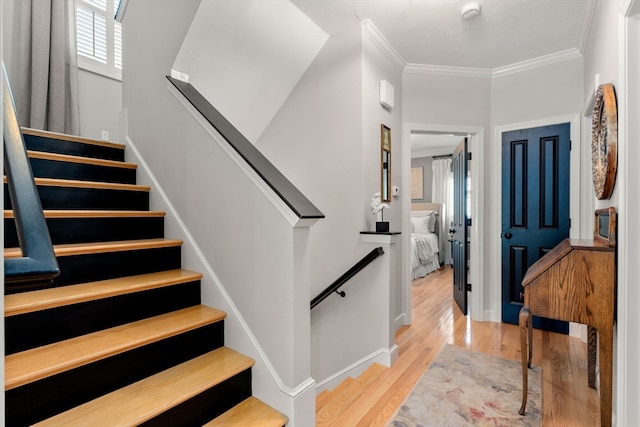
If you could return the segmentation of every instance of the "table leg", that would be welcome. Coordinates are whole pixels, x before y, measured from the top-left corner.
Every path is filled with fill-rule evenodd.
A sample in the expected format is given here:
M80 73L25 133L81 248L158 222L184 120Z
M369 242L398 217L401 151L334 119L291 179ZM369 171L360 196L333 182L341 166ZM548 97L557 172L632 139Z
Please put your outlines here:
M531 322L529 320L530 315L528 306L523 306L519 314L520 339L521 343L521 358L523 382L522 401L521 407L518 413L524 416L526 407L528 390L528 371L531 361L531 345L529 327L528 327Z
M600 383L600 392L601 426L608 427L612 425L612 374L613 352L613 333L611 327L603 327L598 330L599 343Z
M597 352L597 329L592 326L588 326L588 384L590 388L596 388L596 374Z

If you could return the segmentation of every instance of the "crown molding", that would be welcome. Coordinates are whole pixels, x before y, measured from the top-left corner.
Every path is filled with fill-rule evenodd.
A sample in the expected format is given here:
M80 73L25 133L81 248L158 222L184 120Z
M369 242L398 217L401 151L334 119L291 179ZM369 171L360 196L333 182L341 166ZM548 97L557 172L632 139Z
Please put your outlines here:
M492 69L466 67L446 66L411 63L408 63L405 67L404 74L428 75L445 76L471 77L474 78L492 78Z
M584 53L585 48L588 40L592 23L596 8L597 0L587 0L583 14L580 31L580 36L578 42L578 49L580 53Z
M545 66L565 61L582 57L582 53L576 48L572 48L566 50L523 61L503 67L498 67L493 70L492 77L500 77Z
M367 19L362 21L362 26L363 34L367 36L390 61L401 73L405 68L406 62L399 53L388 41L369 19Z
M582 53L577 48L573 48L551 54L492 69L486 68L480 68L462 67L433 65L410 63L406 64L404 70L404 74L449 76L476 78L491 78L500 77L545 66L564 61L582 57Z

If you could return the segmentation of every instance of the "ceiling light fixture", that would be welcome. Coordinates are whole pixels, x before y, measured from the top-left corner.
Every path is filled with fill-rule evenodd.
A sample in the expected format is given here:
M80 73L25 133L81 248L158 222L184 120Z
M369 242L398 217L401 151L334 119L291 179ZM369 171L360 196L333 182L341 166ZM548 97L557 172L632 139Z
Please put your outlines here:
M461 17L466 20L470 19L480 14L480 5L477 3L469 3L465 5L464 5L461 10Z

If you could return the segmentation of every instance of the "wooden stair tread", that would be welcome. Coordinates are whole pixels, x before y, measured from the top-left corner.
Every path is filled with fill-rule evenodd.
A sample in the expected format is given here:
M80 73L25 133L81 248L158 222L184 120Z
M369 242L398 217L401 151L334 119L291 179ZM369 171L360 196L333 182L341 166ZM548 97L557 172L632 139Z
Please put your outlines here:
M327 389L326 389L322 391L316 396L316 412L322 408L331 398L331 391Z
M223 414L206 424L202 427L244 427L248 426L257 427L282 427L288 422L288 418L255 397L249 397Z
M99 140L71 135L47 131L24 127L21 128L22 133L37 136L41 136L47 138L55 139L72 142L80 143L113 148L125 150L124 144L109 141Z
M230 377L251 367L255 361L226 347L222 347L213 351L132 384L36 424L40 426L66 426L75 425L94 426L98 425L113 426L127 426L138 425L208 389Z
M318 402L318 400L316 397L316 413L320 412L321 409L332 401L334 398L336 396L349 387L356 380L352 377L348 377L344 380L336 387L331 391L329 393L323 401Z
M151 273L79 284L19 293L8 295L4 298L5 317L23 314L68 305L80 303L152 289L200 280L203 274L182 269L171 270Z
M43 210L45 218L88 218L92 217L99 218L134 217L163 217L167 214L163 211L150 211L128 210ZM4 210L4 218L14 218L14 214L12 210Z
M170 247L182 245L182 240L158 238L154 239L146 239L104 242L76 243L69 244L53 245L54 253L56 257L90 254L126 251ZM5 248L4 254L5 258L16 258L22 256L20 248Z
M354 380L349 379L338 386L331 394L330 398L321 407L316 409L316 420L318 425L324 425L329 426L336 425L337 418L343 414L379 377L386 369L384 366L374 363L362 373L359 377Z
M224 312L205 306L199 305L96 332L5 356L5 390L9 390L44 378L154 342L209 324L222 320L227 316Z
M28 157L32 159L36 159L56 161L101 166L129 169L137 169L137 164L111 160L64 154L27 150Z
M35 177L34 181L37 186L62 187L100 189L114 190L129 191L150 192L150 186L133 184L127 184L93 181L74 180L51 178L41 178ZM4 176L4 183L8 182L6 176Z

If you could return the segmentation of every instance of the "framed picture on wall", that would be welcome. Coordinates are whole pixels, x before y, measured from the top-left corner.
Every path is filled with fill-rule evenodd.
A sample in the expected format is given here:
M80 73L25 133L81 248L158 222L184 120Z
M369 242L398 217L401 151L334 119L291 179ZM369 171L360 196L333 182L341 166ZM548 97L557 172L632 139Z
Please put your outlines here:
M424 186L423 173L423 167L411 167L411 200L420 200L424 199L424 189L423 184Z

